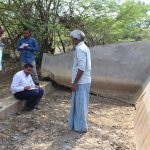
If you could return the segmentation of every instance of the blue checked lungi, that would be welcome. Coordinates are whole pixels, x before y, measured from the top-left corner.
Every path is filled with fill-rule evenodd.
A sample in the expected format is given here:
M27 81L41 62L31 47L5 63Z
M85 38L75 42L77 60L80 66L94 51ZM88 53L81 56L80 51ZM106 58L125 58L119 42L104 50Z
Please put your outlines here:
M69 116L69 120L68 125L69 125L69 129L74 130L80 132L86 132L88 130L87 119L88 113L89 97L90 87L90 83L86 84L78 84L77 90L74 92L72 92L71 107Z

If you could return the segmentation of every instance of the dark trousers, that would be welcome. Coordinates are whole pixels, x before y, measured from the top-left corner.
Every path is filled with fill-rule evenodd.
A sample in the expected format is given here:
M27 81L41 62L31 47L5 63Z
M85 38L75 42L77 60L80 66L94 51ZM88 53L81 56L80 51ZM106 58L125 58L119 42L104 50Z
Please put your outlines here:
M16 99L23 100L27 101L26 102L26 106L30 109L34 109L36 105L37 106L38 105L44 93L44 90L40 88L39 89L27 90L15 93L14 95Z

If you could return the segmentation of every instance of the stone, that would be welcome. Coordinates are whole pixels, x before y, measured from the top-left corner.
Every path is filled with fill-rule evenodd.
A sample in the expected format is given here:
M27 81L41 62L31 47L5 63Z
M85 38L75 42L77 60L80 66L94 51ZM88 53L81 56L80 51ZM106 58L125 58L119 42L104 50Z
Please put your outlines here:
M25 128L22 132L23 134L27 134L29 131L26 129Z
M70 145L66 145L65 148L65 150L72 150L72 147Z

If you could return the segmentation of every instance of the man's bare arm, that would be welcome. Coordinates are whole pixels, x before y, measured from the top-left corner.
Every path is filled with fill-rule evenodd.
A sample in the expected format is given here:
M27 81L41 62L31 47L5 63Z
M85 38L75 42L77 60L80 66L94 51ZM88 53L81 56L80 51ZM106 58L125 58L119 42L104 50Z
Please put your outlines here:
M78 83L84 71L83 71L79 69L78 70L78 71L75 79L73 83L76 84Z
M77 85L84 71L83 71L79 69L78 70L78 71L75 79L73 83L71 88L73 92L75 92L77 88Z

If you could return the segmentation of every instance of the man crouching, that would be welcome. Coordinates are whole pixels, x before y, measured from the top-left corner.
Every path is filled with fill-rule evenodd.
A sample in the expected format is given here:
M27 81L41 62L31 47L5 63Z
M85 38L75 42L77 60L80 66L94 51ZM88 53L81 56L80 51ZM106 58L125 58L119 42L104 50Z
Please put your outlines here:
M38 107L38 105L44 93L43 89L42 89L38 86L35 85L30 74L32 73L33 66L29 63L24 65L23 70L22 70L18 72L14 75L13 80L11 86L11 90L16 99L23 100L27 101L25 106L26 110L31 111Z

